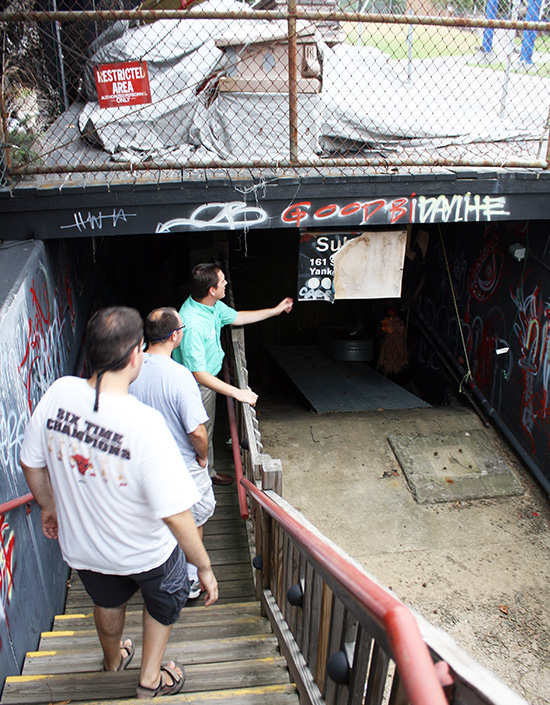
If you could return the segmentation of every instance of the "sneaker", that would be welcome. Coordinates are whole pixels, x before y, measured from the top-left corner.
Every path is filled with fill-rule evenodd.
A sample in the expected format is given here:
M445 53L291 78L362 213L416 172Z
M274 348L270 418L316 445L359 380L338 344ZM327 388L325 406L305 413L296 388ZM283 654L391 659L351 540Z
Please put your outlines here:
M190 590L188 599L195 599L199 597L201 593L201 589L199 580L195 580L190 583Z

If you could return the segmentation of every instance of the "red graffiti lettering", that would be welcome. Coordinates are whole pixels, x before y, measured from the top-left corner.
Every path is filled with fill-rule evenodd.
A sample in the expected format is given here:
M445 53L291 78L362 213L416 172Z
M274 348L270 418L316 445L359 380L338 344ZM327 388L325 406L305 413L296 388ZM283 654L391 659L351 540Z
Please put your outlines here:
M33 280L30 290L31 298L31 308L28 320L28 333L23 343L24 352L18 369L27 393L27 398L30 412L43 393L63 370L63 362L68 344L64 339L65 317L59 306L57 291L53 290L53 311L50 311L50 301L46 281L43 286L43 292L41 296Z
M408 202L408 198L400 198L393 201L390 208L391 224L395 223L408 213L406 207Z
M351 215L361 210L361 204L357 202L356 202L346 205L348 206L343 207L339 214L342 216L346 216Z
M1 513L0 518L0 614L5 613L6 607L9 605L13 588L13 554L15 542L15 537L13 531L10 531L9 525L5 519L5 515Z
M338 206L335 204L331 204L318 209L313 216L317 219L321 219L331 217L338 210Z
M307 219L309 217L307 212L304 208L308 209L312 206L310 202L300 202L286 208L283 212L281 218L284 222L288 223L295 222L296 226L299 227L302 221Z
M366 223L374 214L386 205L386 201L381 199L379 200L373 201L362 204L363 215L363 219L362 224Z

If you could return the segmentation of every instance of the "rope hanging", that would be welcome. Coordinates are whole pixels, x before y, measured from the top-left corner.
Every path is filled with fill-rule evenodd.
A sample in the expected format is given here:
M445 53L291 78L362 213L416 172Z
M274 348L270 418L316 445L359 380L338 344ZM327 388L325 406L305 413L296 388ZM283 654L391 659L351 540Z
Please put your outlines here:
M474 381L470 366L461 320L459 313L455 292L448 260L440 225L438 225L439 233L443 252L450 286L454 306L459 330L465 357L467 369L467 373L463 377L459 386L459 390L462 394L462 385L469 380L473 383Z

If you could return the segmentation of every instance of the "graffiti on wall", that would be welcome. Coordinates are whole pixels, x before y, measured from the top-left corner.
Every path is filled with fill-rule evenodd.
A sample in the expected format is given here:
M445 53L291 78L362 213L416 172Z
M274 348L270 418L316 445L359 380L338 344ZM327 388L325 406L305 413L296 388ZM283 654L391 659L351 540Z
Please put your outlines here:
M30 288L31 304L26 321L21 332L23 354L19 362L18 369L26 391L28 405L31 412L34 406L54 380L61 374L68 354L68 344L65 338L65 313L61 308L57 290L52 290L44 271L44 280L41 286L33 280ZM74 327L75 310L72 290L70 290L67 305L68 319Z
M529 268L513 259L508 250L513 237L525 243L525 228L519 224L512 233L492 224L485 227L481 247L473 243L479 240L460 240L458 250L450 256L451 275L458 313L457 317L452 298L451 288L442 253L438 258L434 294L423 301L423 313L465 366L469 362L475 382L498 413L517 436L525 440L525 445L535 457L545 455L550 449L550 299L544 285L548 275L534 260L529 260ZM439 371L442 366L425 343L420 346L419 360Z
M0 514L0 621L6 621L6 612L12 595L13 585L13 561L15 540L15 536L8 523L4 514ZM0 650L2 647L2 642L0 637Z
M3 470L0 485L4 499L10 499L21 494L24 485L20 477L19 457L25 430L32 411L45 391L55 379L67 371L70 341L74 339L76 319L75 302L69 270L60 278L61 286L59 290L52 284L50 273L43 262L38 259L19 289L4 306L0 334L0 354L2 361L0 369L0 464ZM16 537L8 522L9 515L0 515L0 623L7 621L8 608L16 588L14 581L14 552Z
M59 226L63 230L69 230L74 229L80 233L89 231L102 230L105 223L109 224L113 229L122 223L127 223L130 218L138 217L136 213L126 213L124 209L120 208L113 208L111 212L107 213L100 212L93 215L89 210L85 215L81 211L73 212L73 222L69 224Z
M518 362L523 379L521 420L522 426L531 442L533 455L536 451L536 442L542 435L546 440L546 450L550 449L550 431L548 427L549 407L550 401L548 395L550 379L550 348L548 338L550 330L550 301L544 301L538 285L529 295L525 296L522 287L518 287L512 298L517 307L518 315L513 329L519 343L520 356Z
M490 221L510 216L505 197L469 193L449 197L443 194L431 197L413 195L394 198L380 198L361 201L355 200L341 203L304 201L293 203L282 210L269 210L257 204L251 205L241 201L204 203L199 206L186 217L174 218L157 223L156 233L166 233L180 230L213 228L231 230L263 226L282 227L287 226L301 228L328 226L335 227L419 223L476 222ZM89 226L91 215L83 220L75 215L75 221L79 221L81 229ZM120 221L113 218L113 228ZM62 228L76 227L73 223Z

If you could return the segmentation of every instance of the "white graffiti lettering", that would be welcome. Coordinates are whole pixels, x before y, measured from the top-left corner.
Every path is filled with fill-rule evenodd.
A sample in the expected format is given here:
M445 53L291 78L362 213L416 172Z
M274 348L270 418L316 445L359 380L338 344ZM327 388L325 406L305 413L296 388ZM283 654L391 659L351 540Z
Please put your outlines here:
M89 212L84 216L80 211L73 213L74 223L60 226L60 229L70 229L75 228L80 232L88 230L102 230L104 221L110 221L113 227L117 227L119 222L128 222L128 218L137 217L136 213L127 213L122 209L113 209L112 213L105 214L100 211L96 216Z
M242 202L229 202L225 203L213 203L203 204L193 212L189 218L177 218L157 225L156 233L165 233L170 232L175 228L189 226L196 228L219 227L224 225L233 230L263 223L268 219L267 213L261 207L250 206Z
M509 212L504 210L506 202L505 197L501 196L495 197L486 195L482 197L478 194L467 193L463 196L457 195L453 196L451 201L444 195L429 198L422 196L418 197L419 223L448 222L470 222L491 221L493 217L509 215Z

